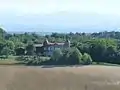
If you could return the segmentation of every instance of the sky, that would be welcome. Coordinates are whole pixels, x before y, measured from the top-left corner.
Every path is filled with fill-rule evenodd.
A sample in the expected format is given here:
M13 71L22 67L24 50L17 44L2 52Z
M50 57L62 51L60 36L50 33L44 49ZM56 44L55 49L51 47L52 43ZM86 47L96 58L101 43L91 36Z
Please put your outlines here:
M0 0L0 8L1 18L0 18L2 21L0 22L1 26L3 23L5 27L6 24L9 26L8 30L11 27L8 25L10 22L10 18L12 18L14 22L11 21L13 24L14 27L14 24L20 22L20 19L21 19L28 16L32 17L36 15L42 17L46 15L54 15L49 18L54 18L52 17L59 15L55 13L57 13L62 12L67 13L68 17L70 13L87 13L88 15L93 13L100 15L113 15L110 17L114 18L114 16L118 16L118 19L120 16L120 0ZM34 23L37 21L33 20L32 20L29 18L30 21L34 21ZM22 22L24 25L24 18ZM8 18L9 21L8 22L6 18ZM44 26L47 23L43 23ZM102 22L107 22L103 20ZM116 18L114 21L114 23L116 19L117 20ZM102 18L102 16L99 17ZM77 19L76 22L78 22ZM37 23L39 23L38 20ZM51 22L49 21L48 21L49 23ZM41 21L40 23L42 24ZM32 19L34 19L33 17ZM45 21L44 19L43 21ZM79 24L81 24L80 22ZM20 15L20 18L19 17ZM59 17L58 18L59 20ZM69 20L68 21L69 23ZM67 22L66 23L67 25Z
M120 15L120 4L119 6L120 0L0 0L0 11L3 12L7 12L11 11L11 13L14 12L14 13L23 15L26 14L48 14L57 12L61 11L74 12L91 12L103 14L116 14Z

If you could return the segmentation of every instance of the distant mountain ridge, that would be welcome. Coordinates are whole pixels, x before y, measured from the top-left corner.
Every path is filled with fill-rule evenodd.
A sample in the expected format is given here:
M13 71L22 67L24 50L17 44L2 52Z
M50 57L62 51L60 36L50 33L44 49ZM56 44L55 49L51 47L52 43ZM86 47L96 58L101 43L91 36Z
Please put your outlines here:
M53 33L51 32L26 32L32 34L33 33L43 36L47 35L51 35ZM25 32L21 31L23 32L19 31L7 31L7 33L12 34L24 34L26 31Z
M6 15L0 15L0 24L4 27L5 27L7 31L16 31L25 32L23 31L30 32L90 32L103 31L107 30L109 31L118 30L120 27L120 16L114 15L105 15L90 13L86 13L64 12L57 12L59 13L55 13L47 15L25 15L21 16L13 15L13 14L8 16Z

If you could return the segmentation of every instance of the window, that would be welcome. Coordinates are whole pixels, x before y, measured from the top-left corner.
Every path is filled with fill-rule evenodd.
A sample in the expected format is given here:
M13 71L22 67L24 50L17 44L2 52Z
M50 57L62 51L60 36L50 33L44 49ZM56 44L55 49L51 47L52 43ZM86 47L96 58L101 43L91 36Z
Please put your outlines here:
M51 48L52 47L48 47L49 52Z
M46 47L43 49L46 50Z
M51 46L51 50L54 50L54 46Z

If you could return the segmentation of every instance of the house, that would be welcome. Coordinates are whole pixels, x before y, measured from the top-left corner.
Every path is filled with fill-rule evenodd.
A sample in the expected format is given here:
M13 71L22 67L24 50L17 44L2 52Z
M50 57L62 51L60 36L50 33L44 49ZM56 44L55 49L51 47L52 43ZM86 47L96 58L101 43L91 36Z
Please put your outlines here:
M47 56L52 56L53 53L55 49L59 48L60 49L69 48L70 46L70 42L71 41L67 40L63 43L50 43L46 38L44 42L42 43L44 44L36 44L35 46L37 55L38 53L42 53L40 54Z

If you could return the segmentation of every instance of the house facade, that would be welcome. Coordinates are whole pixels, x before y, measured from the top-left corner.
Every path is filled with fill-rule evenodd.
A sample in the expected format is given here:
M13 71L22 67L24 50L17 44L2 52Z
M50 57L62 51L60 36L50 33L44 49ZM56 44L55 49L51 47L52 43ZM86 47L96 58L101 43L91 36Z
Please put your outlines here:
M71 41L67 40L63 43L50 43L46 38L42 45L38 45L34 46L36 47L36 52L39 52L43 55L48 56L52 56L53 53L55 49L63 49L71 47L70 46L70 42Z

